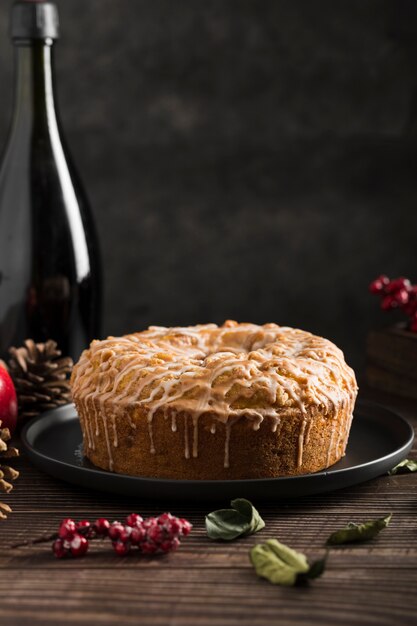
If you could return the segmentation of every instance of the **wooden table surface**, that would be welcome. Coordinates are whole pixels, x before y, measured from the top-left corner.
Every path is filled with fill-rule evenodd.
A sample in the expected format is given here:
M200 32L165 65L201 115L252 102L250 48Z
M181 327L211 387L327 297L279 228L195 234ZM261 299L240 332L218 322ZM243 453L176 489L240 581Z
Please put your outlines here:
M7 521L0 523L0 624L5 626L74 624L78 625L117 624L215 626L286 624L354 625L417 625L417 475L382 476L367 483L329 494L272 504L256 503L266 523L265 529L256 535L230 543L215 543L206 538L203 515L215 507L203 503L170 505L171 512L188 518L194 525L193 531L177 552L160 558L118 557L107 546L94 543L90 554L82 559L56 560L48 544L10 550L12 542L55 530L61 518L94 519L101 516L120 520L133 511L146 515L157 514L168 508L164 501L146 502L87 491L47 477L22 457L14 465L22 472L14 490L5 500L14 508ZM374 540L365 544L331 549L325 574L307 587L284 588L272 585L256 576L248 558L248 551L256 542L274 537L315 559L324 555L324 542L330 533L351 521L361 521L389 514L393 514L391 525ZM386 396L384 403L395 408L417 427L417 404Z

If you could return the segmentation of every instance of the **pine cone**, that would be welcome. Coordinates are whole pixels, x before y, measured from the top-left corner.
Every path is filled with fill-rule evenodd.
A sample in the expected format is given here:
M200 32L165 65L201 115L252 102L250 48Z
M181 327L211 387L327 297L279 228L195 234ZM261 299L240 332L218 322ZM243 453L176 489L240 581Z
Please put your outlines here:
M19 472L8 466L0 465L0 491L8 493L13 489L13 485L9 481L13 481L19 476ZM18 450L13 447L9 447L7 443L11 437L9 429L6 428L2 429L0 427L0 461L5 458L17 457L19 454ZM11 513L11 509L7 504L0 502L0 519L7 519L7 513ZM1 420L0 425L1 427Z
M37 344L31 339L27 339L21 347L17 348L13 347L9 349L10 357L8 364L10 373L16 389L18 400L18 409L19 420L28 419L48 410L67 403L71 401L69 378L73 364L71 357L61 357L61 351L57 349L57 343L52 340Z

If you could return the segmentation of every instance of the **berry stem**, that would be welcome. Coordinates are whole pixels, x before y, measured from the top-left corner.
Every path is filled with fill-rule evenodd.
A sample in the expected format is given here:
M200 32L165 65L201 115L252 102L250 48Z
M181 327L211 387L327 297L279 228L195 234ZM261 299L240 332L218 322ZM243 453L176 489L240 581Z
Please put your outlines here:
M52 550L56 558L72 557L77 558L83 556L88 552L89 544L91 540L108 538L111 542L113 549L117 555L124 556L129 554L135 546L141 554L167 553L176 550L180 544L180 538L187 536L193 527L186 519L176 517L167 512L155 517L151 517L144 520L140 515L132 513L126 519L124 524L118 521L111 523L106 518L99 518L94 523L84 520L77 522L70 518L63 519L57 532L21 542L11 545L12 549L24 546L52 542Z
M13 549L19 548L24 546L38 544L45 543L56 540L58 537L58 533L56 532L48 535L44 535L34 539L30 540L25 540L25 541L13 544L10 548Z

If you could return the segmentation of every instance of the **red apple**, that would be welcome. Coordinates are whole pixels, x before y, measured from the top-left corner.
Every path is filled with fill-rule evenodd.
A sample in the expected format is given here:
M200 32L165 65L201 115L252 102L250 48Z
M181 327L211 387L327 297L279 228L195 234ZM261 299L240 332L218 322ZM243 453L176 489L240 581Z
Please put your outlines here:
M15 429L17 420L17 398L15 388L12 380L5 368L0 365L0 414L1 428L8 428L12 434Z

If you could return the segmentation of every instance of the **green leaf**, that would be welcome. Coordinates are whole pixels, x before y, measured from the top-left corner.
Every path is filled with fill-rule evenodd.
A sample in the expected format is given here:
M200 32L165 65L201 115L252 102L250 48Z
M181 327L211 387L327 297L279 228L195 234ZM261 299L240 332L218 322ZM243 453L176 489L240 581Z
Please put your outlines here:
M384 518L372 520L359 524L351 522L345 527L331 534L327 541L327 545L339 545L347 543L367 541L373 538L379 534L379 532L388 526L392 517L392 514L390 514Z
M325 568L325 560L314 562L310 567L304 554L299 553L287 546L279 542L274 538L263 543L255 545L250 552L250 559L255 569L258 576L265 578L273 584L287 586L291 586L304 582L309 578L315 578L321 575Z
M211 539L229 541L233 540L241 536L253 534L264 528L265 524L260 515L251 502L245 499L236 499L231 501L232 509L221 509L210 513L206 516L205 521L207 533Z
M265 523L257 510L249 500L241 498L239 499L235 499L231 501L232 510L233 508L244 517L250 520L250 526L248 534L253 534L261 530L265 527Z
M409 459L405 459L398 464L388 472L389 475L393 475L397 474L417 472L417 461Z

